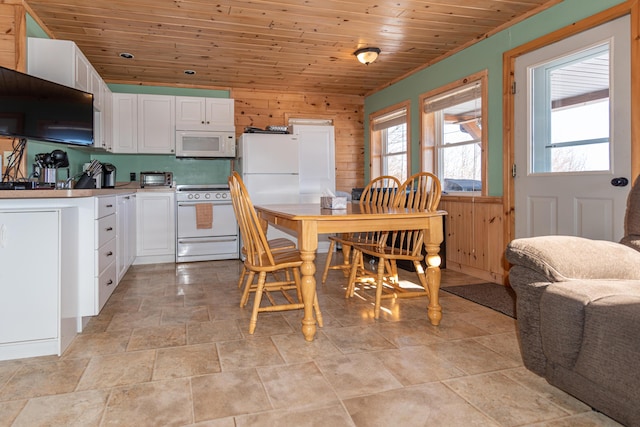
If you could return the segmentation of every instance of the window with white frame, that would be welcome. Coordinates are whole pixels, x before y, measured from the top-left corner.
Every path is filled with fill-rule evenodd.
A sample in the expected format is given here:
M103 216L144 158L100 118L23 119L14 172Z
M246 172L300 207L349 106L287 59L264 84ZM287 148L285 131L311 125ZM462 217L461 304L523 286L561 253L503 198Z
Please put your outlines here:
M409 136L407 119L408 115L408 106L398 107L394 108L390 111L384 111L372 116L370 120L371 126L371 178L383 175L387 175L394 176L402 182L408 177L408 166L409 158L408 154Z
M475 194L486 194L484 159L485 146L487 141L486 120L486 71L473 77L466 78L421 97L423 109L422 122L422 169L435 172L441 182L443 191L448 193Z

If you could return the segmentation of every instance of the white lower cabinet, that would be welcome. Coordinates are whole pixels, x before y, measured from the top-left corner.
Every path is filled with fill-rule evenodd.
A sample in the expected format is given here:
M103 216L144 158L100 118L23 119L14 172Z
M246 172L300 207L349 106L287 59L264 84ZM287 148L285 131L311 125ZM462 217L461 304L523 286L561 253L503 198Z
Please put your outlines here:
M14 210L0 210L0 304L0 360L56 354L61 355L75 336L78 318L78 249L76 243L78 239L77 224L78 218L76 209L18 209Z
M116 202L116 196L95 197L95 210L96 214L95 221L95 257L94 268L97 293L95 315L99 312L115 289L118 282L116 262L117 258L117 244L116 235L117 231Z
M147 264L152 263L175 262L175 226L175 191L151 191L149 192L138 192L136 196L137 218L137 242L136 246L137 252L135 264Z
M118 282L123 278L128 269L132 264L136 256L136 194L117 195L117 211L116 215L117 219L117 272Z

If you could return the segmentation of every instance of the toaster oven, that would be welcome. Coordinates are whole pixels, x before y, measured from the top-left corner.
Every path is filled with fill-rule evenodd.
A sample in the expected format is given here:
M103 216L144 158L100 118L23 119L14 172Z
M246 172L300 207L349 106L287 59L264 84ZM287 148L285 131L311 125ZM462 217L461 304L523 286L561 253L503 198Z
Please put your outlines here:
M173 185L173 172L151 171L144 172L140 172L140 188L151 187L159 187L157 186L172 187Z

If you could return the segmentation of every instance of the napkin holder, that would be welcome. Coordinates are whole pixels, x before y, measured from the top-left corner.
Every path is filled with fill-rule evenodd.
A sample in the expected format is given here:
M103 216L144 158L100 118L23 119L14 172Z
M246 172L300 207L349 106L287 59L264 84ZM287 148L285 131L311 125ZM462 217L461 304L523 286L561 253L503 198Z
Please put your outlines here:
M326 209L338 210L342 209L343 210L347 208L347 197L329 196L321 196L321 208Z

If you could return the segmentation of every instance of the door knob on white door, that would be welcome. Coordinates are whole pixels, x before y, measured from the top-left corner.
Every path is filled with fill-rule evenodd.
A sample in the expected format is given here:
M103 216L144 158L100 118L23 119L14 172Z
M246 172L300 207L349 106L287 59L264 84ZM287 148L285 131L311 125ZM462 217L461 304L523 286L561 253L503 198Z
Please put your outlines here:
M614 186L619 187L623 187L628 185L629 181L627 178L623 177L616 177L618 178L613 178L611 181L611 185Z

